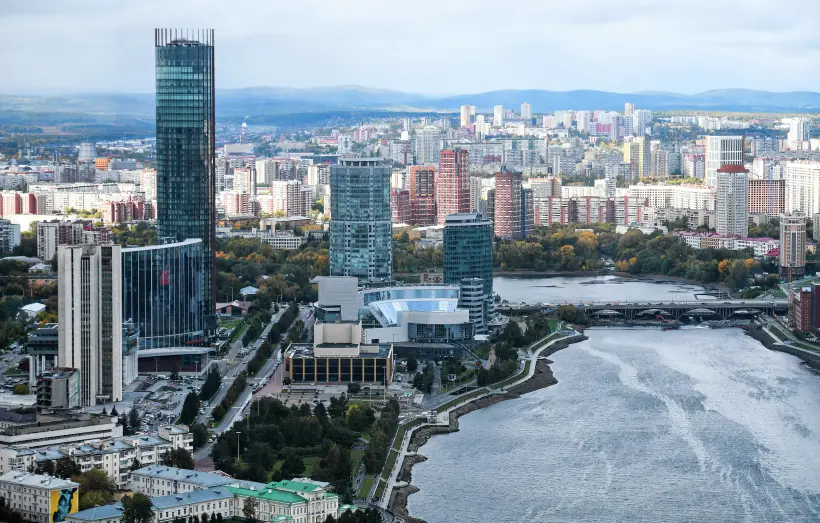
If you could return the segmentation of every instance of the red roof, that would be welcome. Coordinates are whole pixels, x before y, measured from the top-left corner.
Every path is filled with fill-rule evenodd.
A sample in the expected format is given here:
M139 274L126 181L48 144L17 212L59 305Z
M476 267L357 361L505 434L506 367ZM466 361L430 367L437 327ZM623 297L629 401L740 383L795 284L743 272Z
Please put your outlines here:
M716 171L723 173L743 173L749 171L742 165L723 165Z

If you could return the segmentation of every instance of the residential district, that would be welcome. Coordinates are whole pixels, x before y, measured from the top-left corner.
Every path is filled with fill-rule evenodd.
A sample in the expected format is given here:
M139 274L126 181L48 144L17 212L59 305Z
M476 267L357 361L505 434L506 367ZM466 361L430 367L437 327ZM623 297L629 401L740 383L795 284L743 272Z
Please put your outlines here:
M493 274L603 273L676 277L705 284L747 323L764 308L776 316L762 321L786 343L812 353L820 315L814 239L820 234L820 145L809 116L656 112L626 103L621 112L579 107L545 113L525 102L515 107L460 106L459 112L364 118L352 125L290 129L215 120L213 33L156 32L156 133L143 138L93 140L4 132L0 160L0 371L0 521L111 523L250 520L297 523L392 520L387 507L404 438L422 423L441 423L460 400L526 376L533 346L575 332L570 325L626 320L615 306L574 302L512 303L493 292ZM711 321L721 310L688 311L673 320ZM669 322L670 312L653 309L647 320Z

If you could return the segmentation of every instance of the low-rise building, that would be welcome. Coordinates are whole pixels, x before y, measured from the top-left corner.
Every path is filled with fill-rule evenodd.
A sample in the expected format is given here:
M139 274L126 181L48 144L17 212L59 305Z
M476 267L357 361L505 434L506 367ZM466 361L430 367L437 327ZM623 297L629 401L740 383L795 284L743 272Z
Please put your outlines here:
M118 488L127 488L129 484L129 474L133 465L137 463L149 469L160 464L165 453L171 450L182 448L192 453L192 436L186 426L167 425L160 428L158 434L120 437L98 442L89 437L87 442L54 446L34 449L8 445L0 446L0 473L12 471L22 472L34 469L45 461L56 461L67 456L84 472L96 467L105 471Z
M149 465L130 472L128 486L130 490L152 496L164 496L190 492L218 487L237 483L235 479L219 474L183 469L161 465ZM256 486L248 485L248 489Z
M0 498L5 499L5 506L20 514L24 520L37 523L49 523L68 520L71 514L76 513L79 507L79 484L74 482L44 475L32 474L25 472L8 472L0 476Z
M182 494L154 497L152 499L153 523L164 523L180 518L189 521L191 517L195 517L199 522L202 515L213 516L220 515L224 521L236 515L243 515L235 511L236 501L233 493L221 487L211 489L199 490ZM121 503L116 503L74 513L64 520L68 523L121 523L123 515L123 508Z

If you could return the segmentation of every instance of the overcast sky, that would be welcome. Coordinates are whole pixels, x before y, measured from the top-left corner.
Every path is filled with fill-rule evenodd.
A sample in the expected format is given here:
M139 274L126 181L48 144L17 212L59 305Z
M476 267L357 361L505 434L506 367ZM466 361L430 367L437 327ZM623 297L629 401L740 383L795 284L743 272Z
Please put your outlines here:
M76 92L81 91L152 92L154 88L153 27L215 28L216 36L217 87L358 85L432 94L467 94L499 89L594 89L623 92L658 90L693 93L711 89L735 87L778 91L820 90L820 0L232 0L0 0L0 70L4 71L0 93Z

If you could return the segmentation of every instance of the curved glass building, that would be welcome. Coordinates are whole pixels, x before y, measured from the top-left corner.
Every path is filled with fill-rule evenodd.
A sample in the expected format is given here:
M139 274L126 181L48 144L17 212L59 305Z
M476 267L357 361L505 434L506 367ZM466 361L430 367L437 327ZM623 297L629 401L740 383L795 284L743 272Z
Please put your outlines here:
M140 332L140 348L161 348L196 344L204 339L205 333L204 319L206 310L203 243L201 239L189 239L181 242L152 246L122 249L122 266L123 296L122 313L123 321L131 321Z

